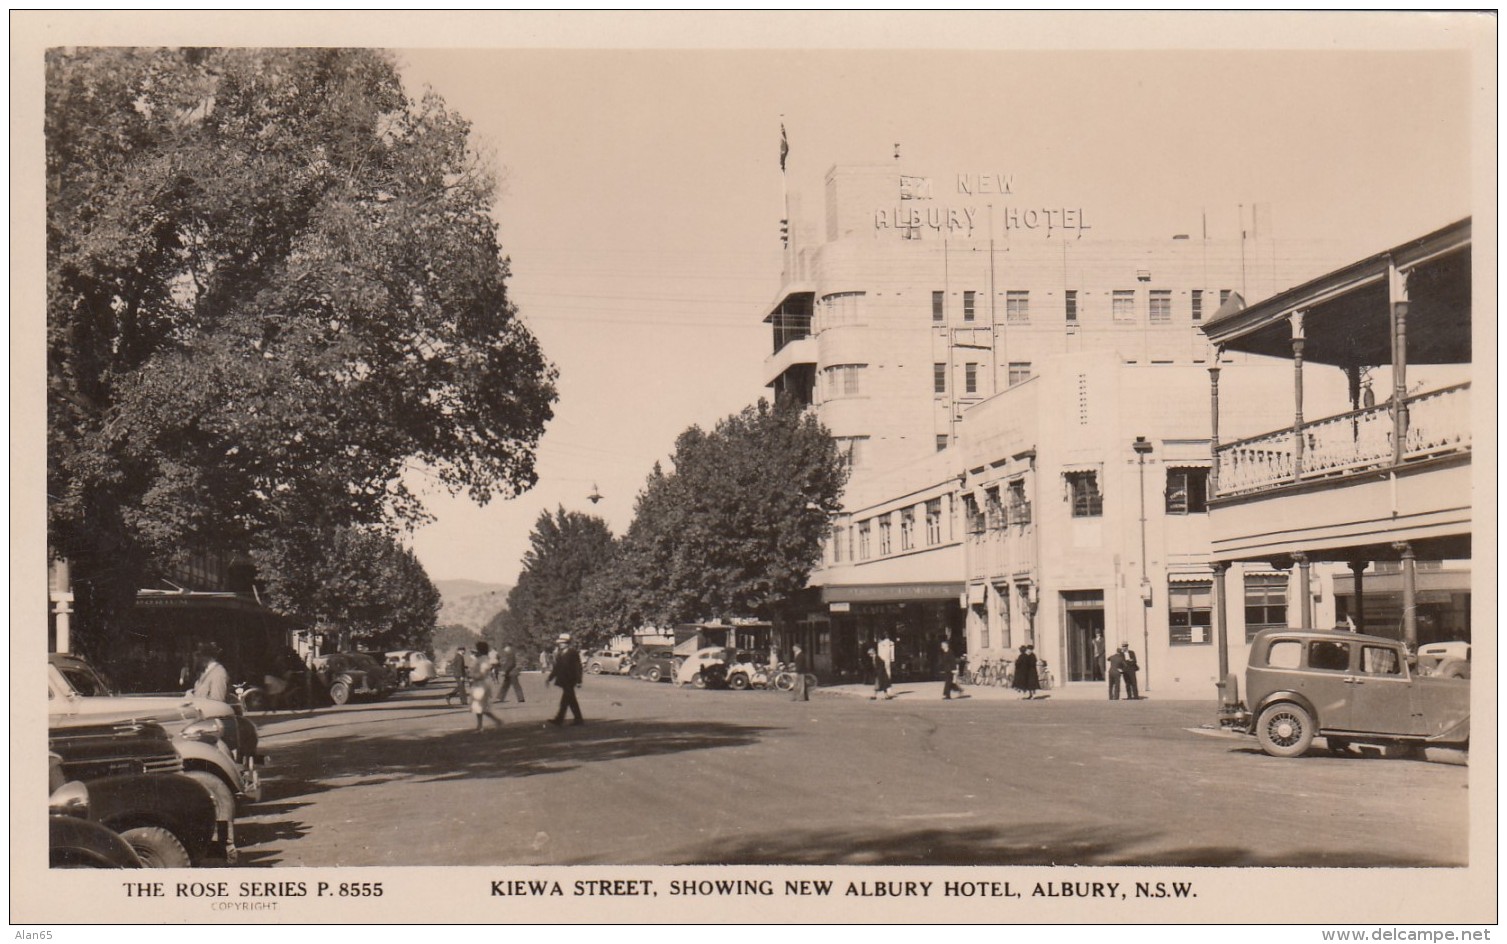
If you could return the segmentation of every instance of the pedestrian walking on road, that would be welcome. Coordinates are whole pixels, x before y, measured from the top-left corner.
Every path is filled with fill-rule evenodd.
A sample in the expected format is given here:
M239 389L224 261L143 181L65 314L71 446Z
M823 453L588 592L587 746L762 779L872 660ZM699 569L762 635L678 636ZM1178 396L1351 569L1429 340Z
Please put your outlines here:
M867 652L868 657L872 665L875 677L875 694L870 696L870 700L875 700L881 696L886 699L891 699L895 696L890 693L891 683L887 666L875 647L870 647Z
M809 695L807 674L809 670L809 661L801 645L793 645L793 661L795 676L794 684L792 690L792 700L803 701L809 701Z
M1140 696L1137 678L1139 668L1135 652L1126 644L1120 645L1124 658L1123 672L1127 699L1139 700Z
M1122 680L1124 674L1126 645L1122 644L1108 659L1108 676L1109 700L1120 700Z
M950 644L945 640L940 643L940 651L938 659L938 667L944 682L942 696L944 700L951 700L953 691L962 696L962 688L957 684L956 677L958 669L958 659L951 651Z
M517 700L520 704L525 702L524 692L520 681L520 670L517 655L510 645L504 645L500 661L501 681L499 702L506 702L509 690L516 692Z
M449 673L455 680L455 689L446 697L447 705L453 697L460 705L465 705L469 698L467 662L465 646L458 647L449 665Z
M1015 662L1015 669L1013 679L1013 687L1018 691L1024 692L1025 699L1034 699L1036 694L1040 687L1037 665L1038 661L1034 653L1034 647L1030 645L1024 645L1019 648L1019 655Z
M483 641L476 644L475 649L476 662L472 673L474 677L469 690L470 709L476 720L476 732L482 731L484 726L483 718L489 719L499 727L503 724L502 720L492 713L491 705L495 692L495 684L492 678L491 669L495 656L490 650L489 644Z
M561 634L557 640L557 650L552 667L546 680L546 684L553 683L562 690L557 715L549 723L562 725L567 708L572 712L574 725L584 724L584 720L576 696L575 688L583 684L582 666L579 652L571 644L570 634Z

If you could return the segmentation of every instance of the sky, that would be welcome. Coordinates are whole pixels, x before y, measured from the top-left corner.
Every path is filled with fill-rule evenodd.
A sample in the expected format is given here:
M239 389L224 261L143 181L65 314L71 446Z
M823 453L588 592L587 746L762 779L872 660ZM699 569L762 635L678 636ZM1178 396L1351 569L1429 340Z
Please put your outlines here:
M483 507L427 488L433 522L412 535L413 548L433 578L514 582L535 519L556 507L599 514L620 535L631 521L634 501L654 463L669 458L676 435L693 423L705 427L763 396L763 363L772 346L764 318L780 286L779 224L786 187L811 214L820 214L822 177L833 164L891 162L898 143L904 166L942 177L961 172L1011 173L1023 200L1085 209L1099 238L1197 233L1206 217L1211 235L1236 233L1239 204L1268 203L1278 238L1330 238L1356 259L1471 214L1470 63L1460 52L1039 51L938 49L586 50L582 49L404 49L395 53L412 88L430 87L472 123L473 138L501 171L495 217L512 267L511 296L560 373L558 405L539 448L539 484L525 495ZM782 181L778 158L781 123L789 138L788 176Z

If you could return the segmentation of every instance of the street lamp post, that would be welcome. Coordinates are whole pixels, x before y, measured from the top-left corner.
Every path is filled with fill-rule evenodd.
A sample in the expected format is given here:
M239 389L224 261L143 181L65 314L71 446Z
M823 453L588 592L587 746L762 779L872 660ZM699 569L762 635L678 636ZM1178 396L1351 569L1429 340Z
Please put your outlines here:
M1142 655L1145 660L1146 680L1145 691L1149 693L1152 689L1150 668L1149 637L1149 611L1152 601L1147 559L1146 511L1145 492L1145 458L1153 449L1152 443L1143 436L1138 436L1132 444L1138 463L1140 516L1139 520L1141 575L1140 587L1142 600L1143 646Z

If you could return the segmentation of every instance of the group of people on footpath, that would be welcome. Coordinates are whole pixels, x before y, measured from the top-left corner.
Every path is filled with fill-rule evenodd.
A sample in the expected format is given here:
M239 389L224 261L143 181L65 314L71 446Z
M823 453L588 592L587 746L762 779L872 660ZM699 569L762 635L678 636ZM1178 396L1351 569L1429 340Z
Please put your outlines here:
M450 673L456 680L456 688L446 699L469 705L476 722L475 731L483 730L487 719L500 728L504 722L491 709L492 703L505 703L511 690L520 704L526 701L520 678L521 666L512 645L504 645L500 654L493 651L487 642L480 640L469 654L464 646L457 647L449 666ZM561 634L556 640L556 649L549 660L541 659L541 664L549 666L546 682L562 689L559 709L551 724L562 724L567 709L573 714L573 724L585 723L574 691L583 681L580 654L571 643L570 634Z
M1121 643L1116 651L1106 660L1110 700L1119 700L1123 686L1126 699L1137 700L1141 698L1137 678L1139 667L1136 654L1127 643ZM892 691L895 642L887 635L866 650L866 656L872 667L874 680L874 692L868 700L891 699L895 697ZM1010 686L1022 694L1023 699L1036 700L1041 689L1040 664L1033 644L1020 645L1010 677ZM950 643L944 640L940 644L937 664L943 683L942 696L944 700L969 697L958 682L962 667L959 658L952 652ZM797 645L797 661L804 657ZM795 696L803 699L804 693Z

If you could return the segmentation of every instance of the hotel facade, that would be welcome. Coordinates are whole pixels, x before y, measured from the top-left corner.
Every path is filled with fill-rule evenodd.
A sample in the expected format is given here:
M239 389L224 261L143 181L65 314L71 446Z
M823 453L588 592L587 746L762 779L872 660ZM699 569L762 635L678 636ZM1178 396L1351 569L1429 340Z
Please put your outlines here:
M1225 438L1253 436L1291 422L1291 365L1231 349L1217 356L1201 327L1217 316L1311 278L1338 261L1318 247L1274 240L1259 213L1236 239L1218 240L1197 231L1135 241L1096 239L1091 208L1031 206L1009 175L963 173L934 177L887 166L834 167L826 176L824 209L813 226L794 219L780 291L767 313L773 344L764 372L771 390L813 408L850 458L852 476L799 622L784 641L803 641L820 674L835 680L862 678L865 646L887 634L897 639L901 678L934 678L938 643L945 638L968 653L971 664L1001 663L1029 642L1059 685L1103 684L1103 657L1122 641L1137 649L1144 672L1142 688L1156 694L1209 697L1219 676L1213 628L1213 574L1208 514L1212 424L1210 369L1239 393L1220 416ZM1326 568L1311 576L1306 609L1287 568L1243 560L1225 580L1227 592L1240 594L1251 626L1286 624L1289 610L1334 620L1334 587ZM1309 377L1311 389L1342 397L1348 377L1331 370Z

